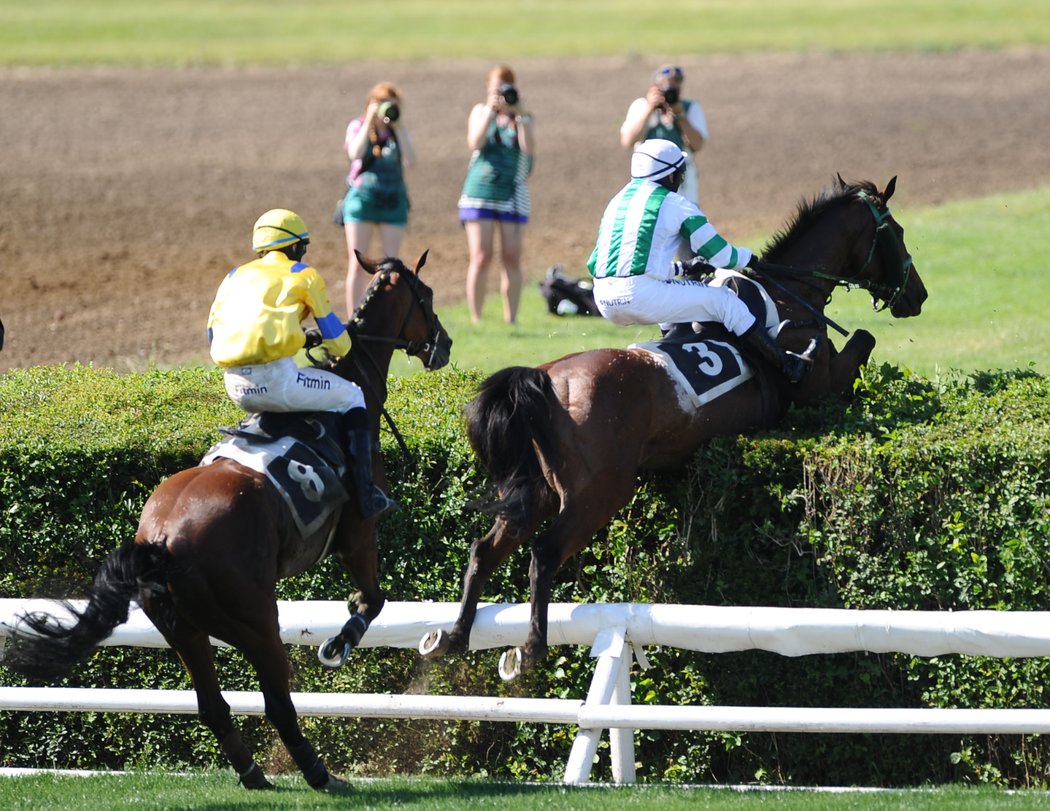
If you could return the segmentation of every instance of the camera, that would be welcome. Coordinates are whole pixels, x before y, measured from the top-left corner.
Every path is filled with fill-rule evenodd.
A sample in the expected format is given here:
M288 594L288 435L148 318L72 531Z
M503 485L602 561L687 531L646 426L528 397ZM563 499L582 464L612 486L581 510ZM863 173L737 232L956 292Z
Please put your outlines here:
M388 123L394 122L398 120L400 115L400 111L396 102L392 100L384 100L379 105L377 111L378 116Z
M661 89L665 102L669 105L674 105L679 101L680 95L679 87L674 86Z
M506 83L499 85L498 92L508 106L513 106L517 104L519 100L519 95L516 88L513 84Z

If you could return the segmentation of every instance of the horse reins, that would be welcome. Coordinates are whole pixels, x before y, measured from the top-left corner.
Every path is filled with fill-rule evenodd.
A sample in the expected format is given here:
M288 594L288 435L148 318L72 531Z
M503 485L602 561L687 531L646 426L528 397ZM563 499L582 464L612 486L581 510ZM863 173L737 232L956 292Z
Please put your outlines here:
M849 331L844 328L816 307L796 293L778 282L766 273L753 269L747 275L775 288L809 311L819 322L834 329L844 336L849 336ZM805 275L818 276L818 271L803 271L785 266L769 266L783 268L793 275Z
M899 279L896 285L888 284L854 282L852 277L829 274L818 268L800 268L764 262L759 263L763 270L752 269L748 274L774 287L809 311L821 322L833 328L845 337L850 333L796 293L770 277L770 272L802 278L807 276L829 280L838 283L854 284L872 294L873 300L882 299L882 307L875 306L875 312L894 306L903 294L908 282L913 264L911 256L905 249L890 225L891 214L887 206L881 212L869 192L860 189L855 195L866 203L875 221L875 230L866 260L856 275L862 275L872 262L877 248L890 265L899 263Z
M440 331L427 312L418 290L418 276L410 272L411 280L410 289L413 294L411 305L406 313L398 332L402 332L417 304L423 312L431 337L429 341L421 343L390 336L359 333L355 327L357 320L352 318L346 329L353 339L392 344L395 348L402 349L410 356L416 356L429 351L431 356L428 360L432 360L439 344ZM385 405L385 396L380 397L368 381L367 375L363 374L364 385L371 389L371 394L380 404L380 410L397 442L406 461L411 466L415 466L415 459ZM376 277L372 284L386 283L394 270L386 270ZM363 347L363 354L367 356L377 374L381 371L371 354ZM362 372L359 359L355 356L352 360Z

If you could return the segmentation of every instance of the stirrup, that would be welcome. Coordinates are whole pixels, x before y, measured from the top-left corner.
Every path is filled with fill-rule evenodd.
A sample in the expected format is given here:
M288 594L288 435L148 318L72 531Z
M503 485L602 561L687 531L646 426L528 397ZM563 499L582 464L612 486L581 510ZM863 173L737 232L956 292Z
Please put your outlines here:
M400 505L388 496L377 485L373 485L369 494L359 494L358 504L362 519L376 518L389 512L397 510Z
M814 362L814 357L819 349L822 342L822 336L818 334L810 340L805 350L801 354L785 351L783 358L782 367L783 372L791 384L801 383L806 377Z

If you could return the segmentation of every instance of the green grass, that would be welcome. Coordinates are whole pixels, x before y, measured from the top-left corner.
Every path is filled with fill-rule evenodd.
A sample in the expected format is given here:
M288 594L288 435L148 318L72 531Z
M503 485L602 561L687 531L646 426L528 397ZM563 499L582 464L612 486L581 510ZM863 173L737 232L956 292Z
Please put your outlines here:
M89 811L99 809L182 808L265 809L346 808L418 808L430 811L467 808L564 809L603 811L622 808L711 809L767 808L788 811L838 811L844 808L872 811L883 809L1025 809L1046 807L1050 800L1045 792L1008 792L991 789L960 788L840 792L743 790L676 786L578 787L494 783L480 780L399 779L353 781L351 791L341 796L313 792L298 777L277 778L275 792L247 792L238 786L229 771L179 775L165 774L102 775L89 777L50 774L0 778L0 807Z
M1043 0L682 0L669 6L625 0L524 0L488 4L468 0L305 0L291 4L250 0L151 0L34 0L0 0L0 65L133 65L342 63L362 59L516 58L531 56L571 56L813 50L935 50L1050 45L1050 19Z
M1050 299L1050 275L1045 271L1050 251L1050 188L952 203L943 207L893 211L906 230L906 240L930 296L920 317L894 320L888 312L874 313L865 291L838 289L826 313L848 330L867 329L878 339L873 360L903 366L930 378L951 369L967 370L1030 368L1044 374L1050 373L1050 321L1044 312ZM535 365L575 351L656 339L656 327L619 327L596 317L560 317L549 314L534 282L524 290L518 324L509 327L502 322L498 297L490 294L481 325L471 325L465 305L441 308L440 316L454 339L453 360L456 366L492 372L509 365ZM394 374L409 374L418 370L418 362L395 356ZM769 235L757 235L743 244L761 247ZM844 339L832 332L832 338L840 347Z

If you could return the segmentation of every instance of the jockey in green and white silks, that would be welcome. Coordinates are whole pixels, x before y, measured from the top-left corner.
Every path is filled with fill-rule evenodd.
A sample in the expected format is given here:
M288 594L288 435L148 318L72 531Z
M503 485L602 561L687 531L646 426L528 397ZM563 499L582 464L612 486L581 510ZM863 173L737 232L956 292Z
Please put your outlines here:
M684 169L685 158L680 147L665 139L651 139L640 144L632 155L631 168L632 179L609 203L602 218L597 243L587 265L594 279L594 295L599 310L604 317L618 324L664 324L699 321L720 321L734 334L743 335L756 321L745 305L728 289L674 277L674 261L683 242L687 242L692 254L700 256L714 266L737 270L747 266L753 255L749 248L734 246L721 237L697 206L659 180L672 178Z
M734 292L725 287L712 287L700 281L675 277L675 259L682 245L715 267L739 270L757 263L751 249L733 245L719 235L700 209L676 191L684 178L685 156L679 147L666 139L651 139L638 144L631 158L631 180L608 204L601 220L597 243L587 264L594 281L594 299L602 316L619 325L719 322L783 371L792 382L800 381L811 360L780 349Z

